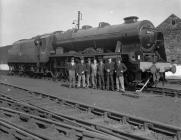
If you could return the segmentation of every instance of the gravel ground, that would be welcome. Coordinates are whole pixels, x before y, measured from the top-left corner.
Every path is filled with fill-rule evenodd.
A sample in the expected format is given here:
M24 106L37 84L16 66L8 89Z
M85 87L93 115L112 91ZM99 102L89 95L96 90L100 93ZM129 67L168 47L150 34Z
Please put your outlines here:
M146 94L148 95L142 95L141 97L137 98L130 97L121 95L120 93L116 92L98 90L90 89L74 89L72 88L70 89L65 86L59 82L54 82L46 80L37 79L33 79L18 77L13 76L13 77L1 75L0 80L6 81L6 82L17 85L34 90L53 95L58 97L63 98L69 99L88 104L104 108L119 112L136 116L155 121L158 121L167 124L175 125L176 126L181 127L181 99L179 98L175 98L163 96L152 95ZM165 86L174 88L181 89L181 87L172 84L168 85L168 84Z

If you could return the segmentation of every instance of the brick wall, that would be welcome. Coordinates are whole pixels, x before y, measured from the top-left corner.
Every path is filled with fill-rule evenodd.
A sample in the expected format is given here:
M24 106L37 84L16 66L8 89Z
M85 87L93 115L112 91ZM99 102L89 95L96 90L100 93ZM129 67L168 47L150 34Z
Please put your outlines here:
M172 60L176 60L174 61L178 64L181 64L181 19L175 15L173 14L170 16L157 27L157 29L163 32L164 36L164 41L166 52L167 57L167 61L171 62Z

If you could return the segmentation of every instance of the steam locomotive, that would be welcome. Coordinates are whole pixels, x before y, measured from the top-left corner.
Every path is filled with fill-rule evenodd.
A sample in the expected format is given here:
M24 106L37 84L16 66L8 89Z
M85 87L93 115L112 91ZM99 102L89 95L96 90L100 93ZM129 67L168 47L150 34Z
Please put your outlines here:
M156 75L158 81L162 73L163 76L165 72L170 71L174 72L176 71L175 67L171 64L167 62L165 50L164 45L164 41L163 34L157 30L151 22L147 20L138 21L138 17L133 16L124 18L124 23L117 25L111 25L105 22L100 22L98 27L92 27L88 25L84 25L81 29L72 29L65 31L59 31L49 34L34 37L30 39L19 40L12 45L13 46L8 52L8 64L11 71L19 73L19 72L42 76L48 75L56 78L65 79L67 78L66 65L72 56L78 59L83 56L87 61L87 58L101 58L105 61L111 57L115 61L116 57L121 57L128 69L125 75L125 80L127 84L134 83L144 83L148 79L154 75ZM156 79L152 78L152 83L154 83Z

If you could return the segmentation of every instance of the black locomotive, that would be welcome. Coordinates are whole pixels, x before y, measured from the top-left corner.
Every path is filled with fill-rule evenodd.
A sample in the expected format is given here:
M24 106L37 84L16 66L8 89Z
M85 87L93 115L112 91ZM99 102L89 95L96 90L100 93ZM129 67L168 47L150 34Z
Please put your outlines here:
M21 40L14 43L12 48L8 51L9 55L8 63L11 71L27 73L33 75L45 76L48 75L53 77L62 79L67 77L66 70L66 64L72 56L78 59L79 57L92 58L103 58L106 62L106 59L110 57L114 59L121 56L128 70L125 74L126 83L140 83L144 82L153 75L162 73L163 76L165 72L170 71L175 72L175 68L171 64L167 62L166 57L163 34L157 30L151 22L147 20L139 21L137 17L134 16L130 17L124 18L124 23L117 25L111 25L104 22L100 22L98 27L92 28L91 26L87 25L82 26L82 29L71 29L64 32L63 31L59 31L49 34L39 36L31 38L32 39Z

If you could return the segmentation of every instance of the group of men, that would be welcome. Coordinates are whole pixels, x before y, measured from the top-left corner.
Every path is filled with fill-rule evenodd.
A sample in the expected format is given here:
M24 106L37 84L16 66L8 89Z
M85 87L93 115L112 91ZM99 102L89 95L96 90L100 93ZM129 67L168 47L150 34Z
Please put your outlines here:
M114 80L113 76L115 72L116 76L116 90L119 91L123 92L125 91L124 82L124 78L123 74L127 69L127 68L122 61L121 57L118 57L116 63L112 62L112 58L108 58L108 62L106 63L103 62L103 59L99 59L99 64L95 58L92 63L90 58L89 57L87 63L84 62L84 58L81 58L80 63L76 64L74 58L71 58L71 62L69 63L68 63L67 67L69 75L69 87L75 87L76 85L76 76L78 76L78 78L77 87L79 88L82 86L84 88L88 87L87 88L91 87L95 89L96 88L102 89L103 90L105 89L114 91ZM120 87L121 85L121 89Z

